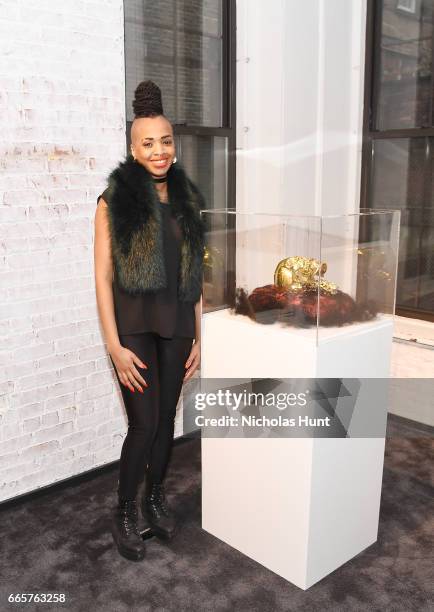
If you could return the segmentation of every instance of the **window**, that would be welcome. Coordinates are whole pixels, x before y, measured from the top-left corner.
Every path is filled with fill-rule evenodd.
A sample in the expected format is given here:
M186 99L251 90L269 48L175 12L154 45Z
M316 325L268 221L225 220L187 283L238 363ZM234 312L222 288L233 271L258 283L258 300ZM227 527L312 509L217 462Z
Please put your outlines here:
M127 141L128 150L131 124L133 120L132 101L136 84L145 79L153 79L162 90L164 112L174 127L177 157L204 194L208 208L223 208L235 206L235 71L235 0L124 0L126 89Z
M432 66L433 50L433 0L420 0L413 2L390 0L368 0L367 44L366 49L366 78L361 206L372 208L400 208L401 219L396 311L401 315L434 321L434 87Z

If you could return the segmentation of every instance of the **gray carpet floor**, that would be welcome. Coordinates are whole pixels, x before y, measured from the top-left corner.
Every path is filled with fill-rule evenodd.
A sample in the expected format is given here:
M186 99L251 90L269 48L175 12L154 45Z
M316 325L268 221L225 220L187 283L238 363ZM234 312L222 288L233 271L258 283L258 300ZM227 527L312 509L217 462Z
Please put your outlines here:
M109 529L111 509L114 505L118 468L116 464L83 481L70 483L0 507L1 531L0 582L0 610L142 611L162 612L171 611L254 611L263 612L290 611L369 611L434 611L433 584L433 436L431 431L401 419L391 418L388 427L378 541L347 563L306 591L301 590L201 529L201 510L200 439L176 440L166 482L169 500L176 509L182 523L179 533L169 544L153 538L147 541L147 556L142 562L131 562L121 557L114 546ZM9 593L66 593L65 604L7 604Z

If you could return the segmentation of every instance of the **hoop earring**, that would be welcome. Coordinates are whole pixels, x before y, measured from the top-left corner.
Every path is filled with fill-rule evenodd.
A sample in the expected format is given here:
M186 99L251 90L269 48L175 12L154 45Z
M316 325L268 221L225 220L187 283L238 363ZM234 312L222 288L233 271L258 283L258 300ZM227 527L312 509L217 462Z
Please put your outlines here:
M176 156L175 156L172 162L173 163L171 164L176 163L177 159Z

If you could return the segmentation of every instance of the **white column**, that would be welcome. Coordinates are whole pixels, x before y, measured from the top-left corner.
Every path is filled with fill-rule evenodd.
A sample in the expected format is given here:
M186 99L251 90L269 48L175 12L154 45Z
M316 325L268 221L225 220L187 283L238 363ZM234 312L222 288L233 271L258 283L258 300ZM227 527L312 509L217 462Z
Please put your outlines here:
M366 15L366 0L311 0L304 2L293 0L270 0L266 3L249 0L237 0L237 205L239 210L304 214L337 214L357 211L359 206L364 74L364 58Z

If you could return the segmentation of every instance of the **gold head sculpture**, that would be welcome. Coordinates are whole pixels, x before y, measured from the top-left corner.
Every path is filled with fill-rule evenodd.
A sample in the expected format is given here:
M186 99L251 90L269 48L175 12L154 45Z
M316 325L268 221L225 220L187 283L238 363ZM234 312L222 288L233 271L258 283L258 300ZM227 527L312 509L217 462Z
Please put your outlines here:
M205 246L204 248L203 261L203 265L206 267L211 268L216 265L222 263L222 256L221 252L218 248L211 246L212 247Z
M328 293L333 294L337 292L337 286L333 283L321 279L327 269L327 264L316 259L299 256L293 256L281 260L277 265L274 274L274 284L287 290L293 292L299 292L310 291L318 289L318 283L322 290Z

